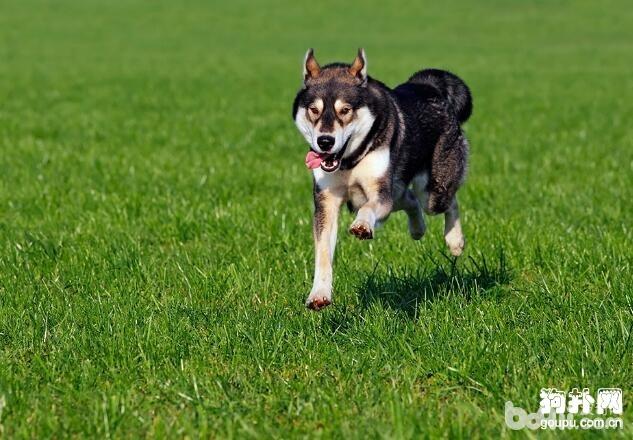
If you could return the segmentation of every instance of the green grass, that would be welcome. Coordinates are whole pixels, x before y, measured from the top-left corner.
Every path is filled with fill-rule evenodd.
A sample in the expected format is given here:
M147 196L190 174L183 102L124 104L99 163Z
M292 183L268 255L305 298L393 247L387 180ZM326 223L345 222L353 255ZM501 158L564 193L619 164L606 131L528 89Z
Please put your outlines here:
M89 437L420 437L490 438L515 435L504 424L505 401L535 412L541 387L622 387L625 392L624 436L633 436L633 281L632 268L633 74L633 10L627 2L544 1L422 4L405 8L376 1L254 4L239 0L221 2L115 1L15 1L3 2L0 23L0 400L0 438ZM311 179L303 164L306 146L290 120L290 104L300 84L301 59L306 48L314 46L320 62L352 59L359 45L367 49L370 74L394 86L418 68L433 66L454 70L472 87L476 110L466 129L472 148L469 178L460 195L468 251L457 263L448 258L441 235L442 221L435 218L421 243L409 240L403 213L395 214L372 242L359 242L341 232L335 265L334 306L315 314L303 308L312 276ZM340 228L352 222L346 213Z

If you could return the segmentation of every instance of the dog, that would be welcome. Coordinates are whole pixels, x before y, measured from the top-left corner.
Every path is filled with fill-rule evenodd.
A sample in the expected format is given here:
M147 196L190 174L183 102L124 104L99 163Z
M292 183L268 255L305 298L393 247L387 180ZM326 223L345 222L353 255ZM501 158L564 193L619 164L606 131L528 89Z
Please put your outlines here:
M376 226L386 221L391 212L404 210L408 216L408 231L414 240L422 238L426 229L423 210L430 215L443 213L445 218L444 238L451 254L459 257L466 245L460 222L456 192L465 180L470 145L460 127L472 114L472 97L469 89L459 77L447 71L436 69L425 69L414 74L404 83L393 89L367 75L366 51L360 49L352 64L334 63L320 67L311 48L306 53L303 64L303 84L293 103L292 115L298 129L308 142L309 148L305 161L313 176L315 263L313 286L306 302L308 308L318 310L332 304L333 269L332 265L337 235L337 225L340 208L345 202L355 218L348 231L361 240L374 238Z

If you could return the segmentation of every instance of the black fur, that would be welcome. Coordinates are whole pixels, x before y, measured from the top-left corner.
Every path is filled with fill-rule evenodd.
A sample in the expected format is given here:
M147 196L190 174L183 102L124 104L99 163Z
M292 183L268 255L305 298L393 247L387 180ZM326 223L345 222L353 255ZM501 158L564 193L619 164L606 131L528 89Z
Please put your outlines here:
M450 72L437 69L425 69L414 74L408 81L409 83L420 84L427 84L432 86L441 92L443 98L448 102L449 106L454 112L460 124L466 122L472 113L472 97L469 89L463 81L458 77Z
M427 188L429 195L426 210L431 213L441 213L447 210L457 190L463 181L466 172L468 152L468 144L460 128L460 123L465 122L472 112L472 101L470 91L463 81L450 72L434 69L427 69L414 74L407 82L398 86L393 91L385 90L394 97L404 116L405 124L405 135L394 159L394 177L402 180L405 184L409 184L414 176L422 171L430 173Z

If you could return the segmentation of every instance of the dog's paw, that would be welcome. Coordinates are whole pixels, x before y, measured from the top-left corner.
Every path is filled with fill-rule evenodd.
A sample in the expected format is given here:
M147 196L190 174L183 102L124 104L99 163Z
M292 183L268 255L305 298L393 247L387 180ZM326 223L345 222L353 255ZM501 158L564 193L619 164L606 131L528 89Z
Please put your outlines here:
M460 256L462 254L465 247L465 239L463 234L459 233L450 233L445 236L445 240L451 254L456 257Z
M426 227L424 222L422 219L414 220L410 218L408 224L410 234L413 240L420 240L424 235L426 231Z
M306 301L306 308L316 311L320 310L328 306L332 303L331 295L323 292L318 291L316 292L311 292Z
M372 239L373 237L373 231L370 225L365 221L356 219L349 228L349 232L356 237L361 240Z

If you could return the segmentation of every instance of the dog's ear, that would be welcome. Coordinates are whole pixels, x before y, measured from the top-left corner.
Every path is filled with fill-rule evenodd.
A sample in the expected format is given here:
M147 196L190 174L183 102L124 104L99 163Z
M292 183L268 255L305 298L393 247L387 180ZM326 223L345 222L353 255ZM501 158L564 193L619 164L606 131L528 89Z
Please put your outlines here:
M304 60L303 67L303 74L304 84L308 79L315 78L320 74L320 67L314 56L314 51L311 47L306 53Z
M349 69L349 73L353 76L357 78L361 81L361 85L365 85L367 81L367 62L365 53L364 49L360 48L357 55Z

